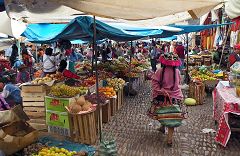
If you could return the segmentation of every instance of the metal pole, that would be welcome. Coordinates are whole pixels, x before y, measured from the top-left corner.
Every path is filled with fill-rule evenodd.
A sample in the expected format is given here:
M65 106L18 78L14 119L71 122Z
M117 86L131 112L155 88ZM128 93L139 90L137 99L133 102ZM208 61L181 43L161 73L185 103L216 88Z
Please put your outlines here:
M186 82L188 85L189 81L189 42L188 44L189 40L188 33L186 35L186 39L187 45L186 49L187 53L186 51L187 55L187 59L186 70Z
M133 45L131 40L130 56L130 57L129 66L130 64L129 70L129 74L131 73L131 69L132 59L132 55ZM132 86L131 79L129 75L129 80L128 91L128 97L130 94L130 89Z
M93 76L94 70L94 63L95 51L93 50L92 53L93 51L92 56L92 61L91 59L92 62L92 66L91 73ZM95 42L94 40L95 40L93 35L93 40L92 44L93 42L92 46L93 44L93 49L95 49L94 48L95 44L94 46ZM94 17L95 17L95 16L94 15Z
M94 35L93 33L93 51L95 55L95 68L96 84L96 89L97 103L97 107L98 119L99 135L100 143L102 140L102 126L101 122L102 124L101 115L101 107L99 101L99 89L98 91L99 87L98 80L98 75L97 60L97 53L98 53L96 49L96 20L94 15L93 31Z
M35 59L36 63L39 63L38 58L38 54L37 53L38 51L37 44L35 44L35 48L36 54L35 52L36 61Z

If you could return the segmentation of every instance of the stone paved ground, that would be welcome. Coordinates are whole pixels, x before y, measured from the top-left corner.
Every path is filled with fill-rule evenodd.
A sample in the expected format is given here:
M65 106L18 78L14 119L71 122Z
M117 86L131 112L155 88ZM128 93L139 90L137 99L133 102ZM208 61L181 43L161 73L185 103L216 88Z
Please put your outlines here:
M165 141L166 137L165 135L156 130L158 127L157 123L153 121L146 116L146 112L149 106L150 96L150 88L148 83L146 83L139 92L139 95L135 97L125 97L125 106L113 117L109 123L103 126L103 131L107 132L105 138L114 137L116 140L118 148L118 154L122 156L193 156L236 156L240 155L240 140L236 138L232 137L229 142L227 147L224 148L214 142L214 134L204 134L200 131L204 128L211 128L215 129L214 121L212 119L212 102L211 97L208 97L205 104L188 108L189 118L185 120L184 125L178 128L175 133L174 138L174 143L172 148L166 147Z

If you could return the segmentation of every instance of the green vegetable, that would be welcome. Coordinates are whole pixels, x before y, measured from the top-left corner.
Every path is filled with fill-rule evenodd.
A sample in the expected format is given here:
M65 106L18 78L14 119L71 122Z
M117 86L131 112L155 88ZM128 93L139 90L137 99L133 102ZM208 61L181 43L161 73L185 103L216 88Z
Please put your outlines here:
M188 106L192 106L196 105L196 100L192 98L186 98L184 101L184 103Z

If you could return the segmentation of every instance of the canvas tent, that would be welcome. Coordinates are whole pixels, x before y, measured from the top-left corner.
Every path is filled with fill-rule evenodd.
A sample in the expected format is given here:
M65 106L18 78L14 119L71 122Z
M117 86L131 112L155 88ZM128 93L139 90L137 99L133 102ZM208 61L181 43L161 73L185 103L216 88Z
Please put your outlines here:
M225 4L225 10L228 16L232 19L236 18L240 16L240 0L228 0Z
M26 25L23 23L15 20L11 20L7 15L5 11L1 12L0 13L1 20L0 25L0 33L1 33L5 34L9 36L18 38L26 28Z
M88 16L81 16L74 19L68 24L30 24L23 34L22 35L27 38L31 41L39 42L48 41L48 42L55 41L59 39L64 39L75 40L80 39L84 41L92 41L93 35L93 18ZM161 35L163 31L164 30L156 29L151 29L131 27L122 27L118 28L97 20L96 22L97 36L97 40L101 40L107 38L118 41L125 41L134 40L150 36L154 36ZM179 31L182 29L176 28L172 28L173 31ZM51 30L51 34L50 32L45 30Z
M223 26L221 25L172 25L171 27L167 26L158 27L162 29L153 29L137 27L133 27L122 23L105 23L97 20L96 26L97 32L97 40L101 40L106 38L118 41L125 41L134 40L146 37L157 38L161 38L170 37L174 35L178 35L192 32L196 32L216 27ZM22 36L26 37L29 41L32 41L37 43L46 42L53 42L59 39L79 40L80 39L83 41L92 41L93 35L93 30L92 32L93 24L93 18L88 16L80 16L71 21L69 24L29 24L27 28L22 35Z
M173 0L169 1L161 0L155 1L157 0L120 0L122 1L116 0L57 0L43 0L39 1L31 0L22 0L17 2L17 3L13 0L5 0L6 9L8 12L11 18L20 19L24 18L31 22L36 22L36 23L49 21L54 22L61 22L61 18L70 17L75 15L84 13L102 17L105 17L119 19L136 20L147 19L171 15L182 12L188 11L192 17L197 17L204 12L209 11L219 4L221 4L224 0Z

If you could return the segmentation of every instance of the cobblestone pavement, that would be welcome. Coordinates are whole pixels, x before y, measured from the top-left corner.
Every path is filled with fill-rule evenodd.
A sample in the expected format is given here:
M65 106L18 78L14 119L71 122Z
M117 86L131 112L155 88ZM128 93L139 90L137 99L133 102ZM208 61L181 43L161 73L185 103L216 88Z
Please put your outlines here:
M159 126L158 123L150 119L146 116L146 112L150 104L149 102L151 98L150 95L150 88L149 83L146 83L139 92L139 95L135 97L125 97L125 105L117 113L111 120L109 123L103 125L103 131L106 132L105 138L115 138L117 143L118 149L118 154L121 156L203 156L236 156L240 155L240 140L235 137L231 138L226 148L224 148L214 142L214 138L215 134L205 134L200 131L204 128L216 128L212 119L212 101L211 97L207 97L206 104L192 107L188 107L189 116L181 127L177 128L174 134L174 143L172 148L167 147L165 143L166 135L156 130Z

